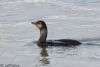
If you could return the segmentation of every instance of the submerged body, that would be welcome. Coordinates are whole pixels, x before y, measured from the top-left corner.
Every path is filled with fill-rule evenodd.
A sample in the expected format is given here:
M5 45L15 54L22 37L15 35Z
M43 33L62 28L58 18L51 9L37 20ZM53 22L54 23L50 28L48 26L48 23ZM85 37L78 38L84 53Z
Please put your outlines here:
M45 23L46 22L39 20L41 21L34 22L36 23L32 22L32 24L34 24L39 28L40 32L40 37L38 41L37 40L37 45L42 47L43 46L76 46L81 44L79 41L70 39L66 39L52 40L46 40L48 32L47 27Z

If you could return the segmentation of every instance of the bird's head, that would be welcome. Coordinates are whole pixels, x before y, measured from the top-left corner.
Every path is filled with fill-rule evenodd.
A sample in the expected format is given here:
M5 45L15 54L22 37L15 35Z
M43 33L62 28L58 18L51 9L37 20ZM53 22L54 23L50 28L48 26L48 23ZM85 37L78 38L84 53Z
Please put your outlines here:
M35 22L30 22L33 24L37 26L40 30L43 29L47 28L46 23L44 21L40 20Z

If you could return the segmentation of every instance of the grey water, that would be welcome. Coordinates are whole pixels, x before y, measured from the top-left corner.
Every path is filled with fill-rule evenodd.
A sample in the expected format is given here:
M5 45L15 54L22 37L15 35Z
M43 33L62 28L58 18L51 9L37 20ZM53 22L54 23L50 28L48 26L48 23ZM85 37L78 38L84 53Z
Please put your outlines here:
M7 64L17 64L21 66L19 67L100 67L100 22L100 1L98 0L0 0L0 65L2 64L6 65ZM79 46L73 47L49 47L45 49L46 48L40 48L34 43L32 42L37 40L39 36L39 31L36 26L32 25L31 23L32 21L36 21L38 20L42 20L46 21L46 25L47 23L49 33L48 34L48 39L54 40L55 39L74 39L78 40L83 43Z

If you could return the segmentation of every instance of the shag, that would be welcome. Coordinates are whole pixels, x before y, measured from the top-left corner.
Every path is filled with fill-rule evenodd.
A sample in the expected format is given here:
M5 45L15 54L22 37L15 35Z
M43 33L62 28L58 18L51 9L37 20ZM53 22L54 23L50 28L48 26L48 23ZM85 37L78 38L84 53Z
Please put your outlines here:
M82 44L80 42L76 40L66 39L52 40L46 40L48 32L47 26L45 22L41 20L40 20L36 22L30 22L35 25L39 28L40 32L40 37L38 41L37 40L37 45L41 47L44 46L76 46Z

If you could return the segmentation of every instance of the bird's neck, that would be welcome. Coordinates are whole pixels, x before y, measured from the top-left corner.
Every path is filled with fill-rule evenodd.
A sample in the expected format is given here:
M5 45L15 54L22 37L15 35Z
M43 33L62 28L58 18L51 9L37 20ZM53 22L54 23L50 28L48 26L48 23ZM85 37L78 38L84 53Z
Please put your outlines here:
M40 32L40 37L38 41L38 43L45 43L46 42L47 34L48 33L47 28L43 28L45 29L41 29Z

